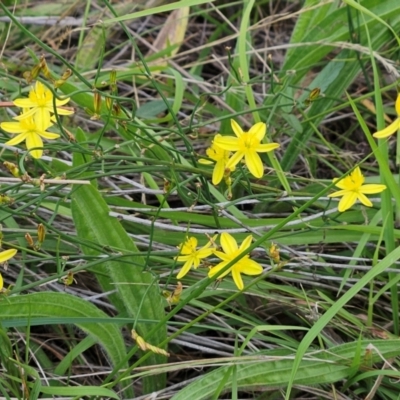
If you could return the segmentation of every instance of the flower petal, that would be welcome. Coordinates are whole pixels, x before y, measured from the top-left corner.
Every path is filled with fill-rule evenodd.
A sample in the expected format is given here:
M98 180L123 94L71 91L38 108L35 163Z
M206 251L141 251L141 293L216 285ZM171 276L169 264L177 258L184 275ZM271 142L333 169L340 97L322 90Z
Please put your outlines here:
M229 255L230 254L235 253L238 249L237 243L235 239L229 233L223 232L221 235L220 240L221 246L225 253Z
M345 194L340 201L338 206L338 210L339 212L343 212L347 210L353 206L357 199L357 193L353 192L349 192Z
M361 171L360 167L357 166L352 172L351 174L351 178L356 184L360 186L364 183L365 179Z
M28 98L21 98L19 99L15 99L13 102L15 106L23 108L30 108L37 107L37 103Z
M363 185L360 189L359 192L365 194L374 194L379 193L386 189L386 185L380 184L365 184L367 185Z
M10 249L0 252L0 263L4 263L6 261L10 259L16 255L17 251L16 249Z
M368 207L372 207L373 205L371 201L362 193L358 193L358 198L362 204Z
M2 291L4 283L3 278L0 272L0 291Z
M13 133L15 134L23 132L25 130L22 126L20 122L4 122L0 124L1 129L9 133Z
M239 125L235 120L231 119L230 121L231 123L231 127L233 131L238 138L240 138L243 134L244 133L242 129Z
M350 191L346 190L348 189L342 189L344 190L337 191L328 195L328 197L339 197L343 196Z
M244 286L240 271L239 269L235 268L233 268L232 271L232 275L234 282L238 288L239 290L243 290Z
M60 135L55 133L43 131L38 131L37 133L42 137L47 139L52 140L56 139L60 137Z
M214 139L214 143L221 148L225 150L232 151L238 151L239 149L239 142L238 138L231 136L219 136L221 137L217 137Z
M197 251L197 257L199 260L207 257L213 254L213 249L207 248L201 248L201 249Z
M70 115L74 114L74 111L72 110L68 110L63 108L57 107L57 109L56 110L58 115ZM62 104L64 104L68 102L69 100L69 98L66 102L62 101ZM57 106L62 105L57 103ZM59 101L58 99L57 102Z
M396 120L387 127L373 134L374 137L380 139L385 138L397 132L397 131L400 127L400 118L397 118Z
M197 161L201 164L210 165L214 163L213 161L205 159L200 159Z
M66 98L64 99L56 99L56 107L59 108L57 107L62 106L66 104L70 101L70 98Z
M257 152L266 153L264 152L269 152L276 149L280 147L280 144L276 143L270 143L266 144L260 144L255 147L255 151Z
M254 151L249 151L245 153L245 161L248 168L252 175L256 177L256 178L260 178L262 177L264 173L264 169L263 164L259 155Z
M241 268L240 269L241 273L248 275L260 275L263 271L263 269L261 265L255 261L250 259L248 259L240 263Z
M242 252L250 247L252 240L252 235L248 235L241 244L239 248L239 251Z
M249 135L253 136L258 140L256 141L261 142L264 137L266 133L266 124L262 122L258 122L252 126L248 132Z
M208 273L208 277L210 278L219 273L229 262L230 261L222 261L222 262L211 268ZM220 279L227 275L230 271L233 268L228 268L227 271L226 271L218 276L218 279Z
M397 96L397 97L395 105L396 112L399 118L400 116L400 92Z
M231 256L230 256L223 252L215 250L213 250L213 254L219 258L224 261L229 261L231 260Z
M39 131L44 131L49 128L52 124L49 110L46 109L42 107L40 107L34 115L34 119L37 127Z
M225 168L230 170L232 171L234 170L236 165L241 161L244 156L244 153L241 151L237 151L237 152L232 155L232 156L228 161L225 166Z
M28 132L24 132L11 139L4 144L8 145L13 146L18 144L25 140L28 135Z
M225 163L222 161L218 161L215 165L213 171L212 177L212 181L213 185L218 185L221 181L223 177L225 170Z
M191 267L192 263L191 259L190 261L189 259L183 266L177 276L177 279L180 279L184 277L189 271Z
M26 138L26 145L28 150L35 149L30 152L33 158L37 159L42 157L43 151L43 142L40 136L34 133L30 133Z

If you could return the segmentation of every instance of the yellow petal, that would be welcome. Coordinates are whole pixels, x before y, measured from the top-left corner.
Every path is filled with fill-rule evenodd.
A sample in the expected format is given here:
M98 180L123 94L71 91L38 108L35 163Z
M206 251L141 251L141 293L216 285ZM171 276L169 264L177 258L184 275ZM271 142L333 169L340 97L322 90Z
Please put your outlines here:
M220 137L214 139L214 144L225 150L232 151L238 151L239 149L239 142L238 138L231 136L220 136Z
M235 134L238 138L242 136L244 132L243 131L241 127L239 125L235 120L232 119L230 120L232 129L233 130Z
M57 107L56 112L57 110L57 114L62 115L70 115L74 114L74 111L73 110L69 110L62 108ZM63 104L65 104L64 101ZM58 103L57 105L59 105ZM69 102L69 99L68 100Z
M215 166L213 170L212 181L213 185L218 185L221 181L223 177L225 171L225 167L224 162L218 161Z
M397 97L395 105L396 112L399 118L400 116L400 92L397 96Z
M252 175L256 177L256 178L260 178L262 177L264 173L264 169L263 164L259 155L254 151L249 151L245 153L245 161L248 168Z
M218 264L209 270L208 275L210 278L217 274L222 270L225 268L229 261L222 261L222 262ZM218 274L218 279L220 279L227 275L230 272L231 268L228 268L225 272L219 275Z
M33 133L26 136L26 145L28 150L35 149L30 152L33 158L38 159L42 157L43 151L42 146L43 148L43 142L40 136L36 134Z
M356 201L357 197L357 194L354 192L348 192L348 193L344 195L342 199L340 201L338 206L338 210L339 212L343 212L347 210L353 206Z
M371 201L362 193L359 193L358 196L358 198L362 204L368 207L372 207L373 205Z
M248 275L260 275L263 271L263 270L262 266L258 263L250 259L247 260L241 263L241 273Z
M34 120L38 130L40 131L44 131L48 129L49 127L53 125L51 121L50 114L50 112L46 109L42 107L37 110L37 111L34 115Z
M38 134L42 137L47 139L52 140L56 139L60 137L60 135L55 133L43 131L38 131Z
M201 249L197 251L197 257L199 260L205 258L209 256L213 253L213 250L209 248L201 248ZM198 266L199 262L197 265Z
M240 246L239 249L241 252L249 248L251 244L252 240L252 235L250 235L246 237Z
M394 122L387 127L373 134L374 137L380 139L385 138L397 132L397 131L400 127L400 118L397 118Z
M260 122L255 124L250 128L250 129L248 133L249 135L254 136L259 141L257 142L261 142L264 137L266 133L266 124L262 122Z
M5 143L7 145L14 146L20 143L25 140L28 135L28 133L26 132L24 133L22 133L11 139Z
M13 134L21 133L25 129L22 127L20 122L4 122L0 124L1 129L9 133L15 133Z
M209 165L214 163L213 162L213 161L205 159L200 159L197 161L201 164Z
M189 271L191 267L192 263L192 261L190 260L188 260L181 269L177 276L177 279L180 279L184 277Z
M16 255L17 251L16 249L10 249L0 252L0 263L4 263L6 261L10 259Z
M236 151L238 152L234 153L232 157L227 162L225 167L230 170L232 171L236 168L235 167L241 160L244 156L244 153L241 151Z
M64 99L56 99L56 104L57 110L58 112L58 107L61 106L65 105L66 104L70 101L70 98L66 98Z
M348 194L348 190L346 189L342 189L344 190L337 191L328 195L328 197L332 198L335 197L339 197L344 196L347 192Z
M243 290L244 286L243 282L239 269L237 269L233 268L232 273L232 275L234 282L238 288L239 290Z
M379 193L386 189L386 186L382 184L365 184L367 185L363 185L360 189L360 192L364 194L374 194Z
M281 146L277 143L270 143L266 144L259 144L256 148L255 146L255 151L258 152L262 153L269 152L276 149L280 147Z
M237 243L235 239L229 233L223 232L221 235L220 240L221 246L223 250L226 254L231 254L237 251L238 249Z
M37 103L34 102L28 98L21 98L13 101L14 105L18 107L25 108L30 108L37 107Z
M0 272L0 291L2 291L4 282L3 283L3 278Z

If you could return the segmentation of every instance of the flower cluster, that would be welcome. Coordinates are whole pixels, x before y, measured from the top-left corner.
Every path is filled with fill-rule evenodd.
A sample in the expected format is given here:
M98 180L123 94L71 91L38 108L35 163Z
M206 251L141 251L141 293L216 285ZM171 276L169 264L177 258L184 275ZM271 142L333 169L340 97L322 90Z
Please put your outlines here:
M26 140L26 146L33 158L41 158L43 153L43 143L42 138L50 140L57 139L60 135L46 131L53 125L54 117L52 114L65 115L73 114L73 111L62 107L71 99L67 98L63 100L54 99L53 93L40 82L38 80L33 88L29 91L29 98L21 98L17 99L13 102L15 106L22 108L22 113L13 119L18 122L1 122L0 127L6 132L18 135L5 143L8 145L16 145Z
M180 245L180 255L175 260L185 262L184 266L178 274L177 279L180 279L187 274L192 266L196 269L200 265L201 260L211 255L218 257L222 261L209 270L208 275L210 278L217 275L220 280L231 272L234 281L239 290L243 290L244 286L243 280L241 274L250 275L258 275L262 273L263 269L260 264L250 259L249 254L244 255L229 268L220 273L223 269L243 252L250 247L252 240L252 235L247 236L239 247L234 238L229 233L223 232L220 237L220 242L222 251L212 247L214 243L214 239L210 240L206 245L198 249L197 246L197 239L193 237L188 237L184 243Z
M262 178L264 171L263 163L258 153L265 153L277 149L280 145L277 143L262 143L266 133L266 124L261 122L257 123L251 127L248 132L243 131L236 121L231 120L231 126L235 136L224 136L217 134L214 139L212 145L206 152L208 156L212 161L204 160L199 161L203 163L210 163L215 162L215 166L213 171L212 184L217 185L225 175L229 175L230 172L234 171L236 165L244 158L245 164L253 176L257 178Z

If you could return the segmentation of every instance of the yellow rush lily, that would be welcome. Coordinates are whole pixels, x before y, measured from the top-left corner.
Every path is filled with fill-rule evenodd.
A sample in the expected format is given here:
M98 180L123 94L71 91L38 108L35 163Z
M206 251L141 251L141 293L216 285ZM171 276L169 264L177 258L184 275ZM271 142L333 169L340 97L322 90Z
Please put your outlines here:
M372 206L372 202L364 195L369 194L374 194L379 193L386 189L386 186L382 184L364 184L365 179L359 167L356 167L351 173L342 179L336 178L332 179L340 190L328 195L328 197L342 197L338 206L338 211L343 212L352 207L358 199L363 205L370 207Z
M196 269L200 264L202 259L208 257L213 253L211 248L212 242L210 241L204 246L197 250L198 240L194 237L187 237L185 241L179 246L180 250L180 255L174 258L180 262L185 262L185 263L180 271L177 276L177 279L181 279L188 273L192 266Z
M229 263L250 246L252 241L252 235L247 236L239 248L235 239L228 233L225 232L221 234L220 241L223 252L215 250L212 252L223 261L221 262L209 270L208 276L211 278L224 268ZM250 259L248 253L240 259L234 265L218 276L219 280L231 272L234 281L239 290L243 290L244 286L241 274L250 275L258 275L262 273L263 269L260 264Z
M258 153L263 153L272 151L280 146L278 143L271 143L265 144L261 143L266 133L266 124L261 122L257 123L251 127L248 132L244 132L240 126L232 118L231 123L232 129L237 137L219 135L214 141L216 145L225 150L235 152L226 164L226 168L231 170L242 160L243 156L246 164L251 174L257 178L262 178L264 170L262 161Z

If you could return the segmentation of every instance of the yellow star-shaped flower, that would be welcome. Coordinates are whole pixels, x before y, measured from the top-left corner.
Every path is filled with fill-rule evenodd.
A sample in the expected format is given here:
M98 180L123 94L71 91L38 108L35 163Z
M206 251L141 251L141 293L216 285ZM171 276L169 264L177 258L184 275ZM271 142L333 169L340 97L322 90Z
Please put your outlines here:
M397 97L395 105L395 109L397 114L397 116L396 120L391 123L390 125L383 129L373 134L374 137L380 139L385 138L397 132L400 128L400 92Z
M235 152L226 164L226 168L231 170L244 158L247 166L252 175L260 179L263 175L264 170L262 161L258 153L263 153L272 151L280 146L278 143L271 143L265 144L261 143L266 133L266 124L261 122L257 123L251 127L248 132L244 132L240 126L233 120L231 120L231 126L236 136L237 137L219 135L214 141L216 145L225 150Z
M211 278L224 268L229 263L250 246L252 241L252 235L247 236L239 248L235 239L228 233L225 232L221 234L220 241L223 252L214 250L213 253L223 261L221 262L209 270L208 276ZM241 274L250 275L258 275L262 273L263 269L260 264L250 259L248 253L232 266L218 276L219 280L231 272L234 281L239 290L243 290L244 286Z
M212 244L211 240L204 246L197 250L197 246L198 242L196 237L188 237L184 243L179 246L180 250L180 255L175 258L178 261L185 263L180 271L177 276L177 279L181 279L188 273L192 266L196 269L200 264L201 260L211 255L213 250L210 248Z
M229 160L229 155L230 157L231 152L223 149L215 143L215 139L219 139L223 135L217 134L211 146L206 151L207 156L213 161L205 159L200 159L199 162L203 164L211 164L215 161L215 165L213 170L212 181L213 185L218 185L221 181L227 169L226 166ZM234 166L232 170L235 170Z
M34 88L33 86L29 93L29 98L23 98L17 99L13 102L16 106L30 109L14 119L21 120L27 117L33 116L37 125L41 127L50 126L51 120L51 115L56 112L60 115L68 115L73 114L73 110L68 110L60 107L67 103L71 99L67 98L63 100L55 99L56 111L54 110L53 101L53 93L40 82L38 80Z
M356 167L351 173L342 179L334 178L333 181L340 190L328 195L328 197L342 197L338 206L338 211L343 212L352 207L358 199L363 205L370 207L372 206L372 202L364 195L369 194L374 194L379 193L386 189L386 186L382 184L364 184L365 179L361 172L360 168Z
M31 151L32 157L37 159L42 157L43 151L42 149L43 145L42 137L51 140L60 137L60 135L45 131L52 125L51 121L48 125L39 125L32 115L24 118L17 122L4 122L0 124L1 129L9 133L16 134L18 135L5 143L7 145L17 145L26 139L26 146L28 150L35 149Z

